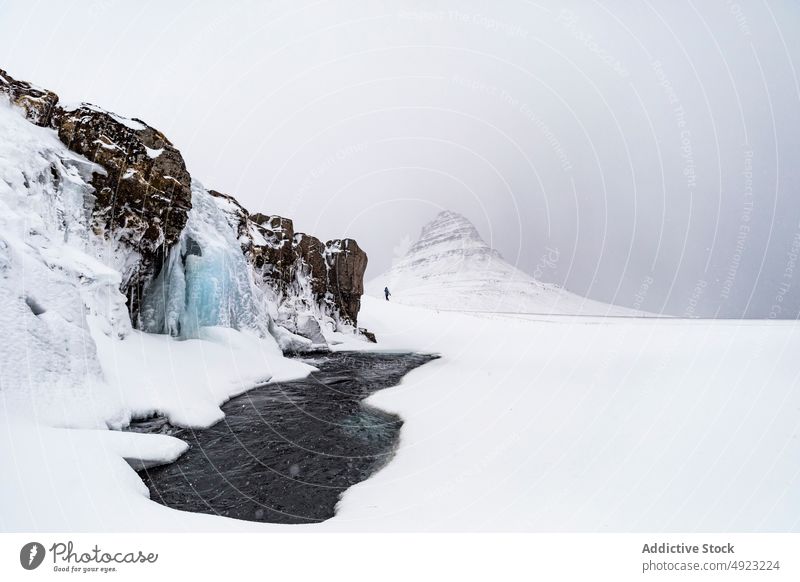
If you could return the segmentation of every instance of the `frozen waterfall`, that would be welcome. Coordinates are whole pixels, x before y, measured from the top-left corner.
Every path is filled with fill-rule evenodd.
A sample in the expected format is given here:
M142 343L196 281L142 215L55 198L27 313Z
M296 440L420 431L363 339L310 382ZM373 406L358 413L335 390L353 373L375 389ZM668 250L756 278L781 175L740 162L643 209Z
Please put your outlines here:
M180 240L170 251L159 274L145 291L139 317L139 328L150 333L163 333L182 338L196 338L200 327L219 326L252 330L262 335L268 332L269 319L264 298L255 285L239 243L225 216L213 197L198 182L192 185L192 208Z

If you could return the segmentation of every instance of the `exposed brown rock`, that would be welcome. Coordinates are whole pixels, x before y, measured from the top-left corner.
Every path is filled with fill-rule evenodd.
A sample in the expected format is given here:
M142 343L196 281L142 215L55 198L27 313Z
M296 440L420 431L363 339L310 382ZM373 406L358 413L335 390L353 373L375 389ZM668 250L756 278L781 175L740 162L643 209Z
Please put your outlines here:
M298 299L307 306L315 305L344 323L355 325L360 307L360 296L363 292L363 275L367 262L366 255L352 239L330 241L326 244L311 235L294 232L293 222L285 217L255 213L251 214L231 196L210 190L212 195L222 200L231 228L235 230L243 252L252 266L258 284L271 290L279 304ZM288 329L308 337L304 331L309 326L298 324L296 312L291 320L281 321Z
M138 120L128 121L89 105L84 105L72 111L63 111L54 118L59 137L65 145L103 167L108 175L95 174L93 180L97 198L94 215L97 225L119 235L121 240L149 254L162 244L171 245L178 240L191 206L191 179L180 152L158 131Z
M12 103L23 108L27 118L34 124L45 127L50 126L52 117L56 109L59 97L53 92L35 87L29 83L14 79L5 71L0 68L0 93L6 94Z
M85 103L74 110L57 110L51 119L60 140L72 150L105 168L105 175L95 173L92 180L96 197L93 213L94 229L100 234L123 243L140 253L142 260L135 272L129 273L121 290L128 295L132 320L136 321L141 288L145 281L157 271L167 249L178 241L191 208L191 178L180 153L162 133L138 120L128 120Z
M328 290L333 296L334 305L339 309L342 317L355 325L360 307L363 290L363 276L367 266L368 256L353 239L337 239L326 242L326 260L328 268Z
M125 274L121 289L129 298L129 309L135 322L142 283L157 271L166 249L178 241L191 207L191 178L180 153L162 133L138 120L128 120L88 104L70 110L60 107L57 94L13 78L0 69L0 93L6 94L11 102L21 107L30 122L55 129L61 141L69 148L101 166L106 172L93 174L96 199L92 211L93 227L96 233L127 245L141 254L141 261Z
M295 258L293 247L294 232L293 223L290 219L278 216L271 216L255 213L250 216L251 227L266 242L253 242L249 257L258 275L280 295L285 294L293 278L293 269Z
M325 245L317 238L304 233L299 233L295 236L294 247L296 254L296 269L301 270L308 276L310 283L311 290L317 301L323 300L328 287L327 270L327 265L324 257L325 251Z

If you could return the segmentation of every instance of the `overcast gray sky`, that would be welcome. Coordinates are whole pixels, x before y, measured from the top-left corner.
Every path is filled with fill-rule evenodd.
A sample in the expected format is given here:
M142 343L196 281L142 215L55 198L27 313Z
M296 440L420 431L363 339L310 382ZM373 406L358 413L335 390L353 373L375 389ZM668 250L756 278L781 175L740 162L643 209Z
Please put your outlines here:
M386 270L395 254L443 207L464 213L507 259L526 271L596 299L672 314L797 318L800 305L800 274L794 258L800 247L800 93L796 68L800 54L800 9L795 1L664 0L556 2L399 1L152 2L9 2L0 0L0 69L58 92L64 101L89 101L124 115L138 117L160 129L182 150L193 176L208 186L234 195L250 210L293 217L297 229L324 238L354 236L370 255L369 277ZM548 248L558 250L558 264L540 267Z

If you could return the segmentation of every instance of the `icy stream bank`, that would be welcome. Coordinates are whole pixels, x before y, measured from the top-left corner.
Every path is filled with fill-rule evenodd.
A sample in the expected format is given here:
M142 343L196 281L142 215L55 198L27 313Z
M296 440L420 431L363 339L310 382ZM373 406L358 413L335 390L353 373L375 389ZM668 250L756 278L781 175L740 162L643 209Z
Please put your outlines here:
M398 384L407 372L431 360L432 356L416 354L384 354L361 352L338 352L305 361L320 368L306 379L262 386L233 399L223 406L225 418L210 428L202 430L175 429L162 420L152 420L135 424L132 429L145 432L166 432L189 443L189 451L174 463L141 472L154 500L173 508L256 521L279 523L313 523L332 517L341 493L352 485L364 480L384 465L393 454L402 421L399 417L361 404L361 400L378 390Z

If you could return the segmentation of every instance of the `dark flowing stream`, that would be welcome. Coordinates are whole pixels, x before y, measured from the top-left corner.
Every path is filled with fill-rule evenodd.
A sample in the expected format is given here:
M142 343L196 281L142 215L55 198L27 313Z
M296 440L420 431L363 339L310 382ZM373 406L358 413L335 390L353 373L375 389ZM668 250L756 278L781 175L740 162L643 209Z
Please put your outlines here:
M338 352L302 359L320 369L305 379L261 386L232 399L222 406L226 418L209 428L197 430L173 427L161 417L133 423L130 430L171 434L189 443L189 450L174 463L140 471L153 500L175 509L213 514L254 521L290 524L319 522L332 517L341 493L354 484L364 480L388 462L395 450L402 421L399 417L363 404L362 400L374 392L398 384L407 372L437 357L420 354Z

